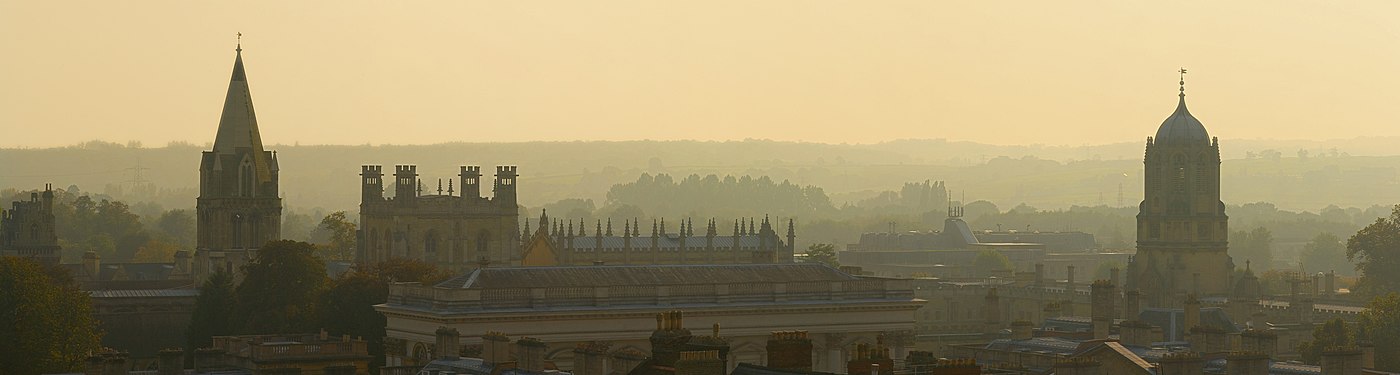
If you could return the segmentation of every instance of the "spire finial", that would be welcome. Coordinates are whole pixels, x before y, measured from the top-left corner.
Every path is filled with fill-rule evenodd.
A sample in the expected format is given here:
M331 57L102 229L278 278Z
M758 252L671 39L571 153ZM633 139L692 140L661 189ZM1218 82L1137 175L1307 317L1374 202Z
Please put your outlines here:
M1179 92L1179 96L1184 97L1184 76L1188 71L1184 68L1179 68L1179 86L1180 84Z
M236 37L236 52L242 53L241 52L241 32L237 32Z

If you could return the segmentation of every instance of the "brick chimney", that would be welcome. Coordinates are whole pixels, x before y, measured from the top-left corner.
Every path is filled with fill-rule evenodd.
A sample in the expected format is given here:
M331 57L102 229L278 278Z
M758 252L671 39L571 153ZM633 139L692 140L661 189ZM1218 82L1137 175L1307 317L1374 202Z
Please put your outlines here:
M847 365L847 375L893 375L893 361L889 355L889 350L880 344L871 345L863 344L857 344Z
M484 363L490 365L495 365L508 362L510 355L510 341L508 337L501 332L489 331L482 336L483 343L482 346L482 358Z
M770 333L770 337L767 342L767 366L785 370L808 372L813 370L813 342L809 337L807 331L775 331Z
M623 374L629 373L647 359L646 354L635 349L624 349L613 352L610 356L611 362L610 367L612 371Z
M579 343L574 350L575 365L573 370L573 374L578 375L606 375L608 372L608 358L607 354L611 344L603 341L593 341L586 343Z
M1095 280L1091 285L1091 310L1092 338L1097 340L1106 339L1108 338L1114 317L1115 286L1108 280Z
M1270 357L1266 354L1258 352L1231 352L1226 357L1227 362L1226 366L1227 370L1226 373L1232 375L1268 375L1270 366Z
M1025 340L1033 337L1033 329L1034 327L1032 322L1023 320L1019 320L1011 323L1011 339L1020 340Z
M1202 375L1204 371L1204 360L1199 354L1191 352L1174 352L1163 356L1158 365L1158 375Z
M456 329L443 326L438 328L435 332L436 343L435 347L437 352L436 357L440 359L455 360L460 358L460 334Z
M726 367L725 362L719 358L719 352L714 350L706 351L683 351L679 353L679 358L675 364L675 375L725 375Z
M543 341L535 338L526 337L516 341L518 367L526 371L541 372L546 368L544 363L547 346Z

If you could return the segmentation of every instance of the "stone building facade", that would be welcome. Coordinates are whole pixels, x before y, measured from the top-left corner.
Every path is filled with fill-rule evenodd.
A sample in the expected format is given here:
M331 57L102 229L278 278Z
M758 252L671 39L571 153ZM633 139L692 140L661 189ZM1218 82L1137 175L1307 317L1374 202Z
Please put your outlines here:
M1233 284L1231 275L1235 267L1228 253L1228 221L1220 195L1220 159L1218 139L1209 137L1202 123L1189 113L1186 106L1183 80L1177 108L1160 126L1155 137L1148 137L1144 161L1145 194L1140 206L1137 235L1138 251L1128 264L1126 288L1140 291L1147 305L1153 307L1169 307L1183 300L1186 294L1202 296L1223 296L1229 293Z
M0 256L8 256L30 258L46 264L55 265L60 262L60 248L57 241L55 218L53 213L54 195L51 185L46 185L44 191L31 193L29 201L14 201L10 210L0 210Z
M483 265L518 265L520 259L519 208L517 202L517 166L497 166L492 187L493 197L482 197L482 172L479 166L461 166L456 184L449 178L445 192L440 179L435 194L425 194L415 165L396 165L393 176L393 197L384 197L384 175L381 165L362 166L362 198L360 208L358 262L375 262L393 258L419 259L447 269L461 271Z
M228 271L235 270L250 258L255 250L267 242L280 239L282 201L279 193L278 176L279 170L276 153L263 148L239 46L237 52L214 144L212 150L203 152L200 167L200 188L196 206L197 216L197 243L193 271L200 281L219 268Z
M662 312L681 308L702 325L681 327L707 330L713 323L721 326L732 348L726 355L727 363L763 363L771 331L806 330L814 340L815 370L842 372L853 344L874 344L879 337L904 334L913 329L913 313L923 302L914 298L909 280L868 278L850 275L821 264L788 263L784 264L607 266L481 268L433 286L404 283L391 285L389 301L375 307L387 317L386 348L388 365L423 364L433 350L436 330L444 326L461 332L464 345L482 344L489 331L535 338L553 348L543 356L563 368L574 368L574 348L598 340L611 341L617 350L652 352L653 317ZM891 344L900 359L912 345L909 339Z

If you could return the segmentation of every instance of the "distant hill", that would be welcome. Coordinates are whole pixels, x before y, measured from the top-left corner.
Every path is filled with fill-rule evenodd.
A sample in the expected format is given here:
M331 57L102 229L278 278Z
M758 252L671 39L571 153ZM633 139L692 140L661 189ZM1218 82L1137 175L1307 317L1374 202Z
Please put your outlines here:
M435 191L437 178L454 178L458 165L481 165L487 170L498 164L519 165L522 176L519 189L522 204L533 207L567 198L589 198L602 202L611 185L635 181L641 173L700 174L769 176L773 180L823 187L837 206L902 186L911 181L944 180L955 199L965 194L968 200L987 199L1008 208L1023 203L1042 209L1104 204L1116 207L1121 184L1123 206L1134 206L1141 196L1141 142L1078 146L1005 146L942 140L906 140L854 145L745 140L724 142L670 141L475 143L361 146L313 145L274 145L267 148L278 152L285 200L289 207L354 210L358 203L360 164L417 164L426 189ZM1360 207L1400 202L1396 168L1400 162L1394 151L1395 137L1318 141L1222 140L1224 199L1231 203L1267 201L1286 209L1315 211L1329 204ZM46 183L121 196L144 196L167 207L193 206L201 147L187 144L156 148L129 147L113 143L91 142L76 146L40 149L0 149L0 188L34 189ZM133 194L132 183L139 160L142 178L157 189Z

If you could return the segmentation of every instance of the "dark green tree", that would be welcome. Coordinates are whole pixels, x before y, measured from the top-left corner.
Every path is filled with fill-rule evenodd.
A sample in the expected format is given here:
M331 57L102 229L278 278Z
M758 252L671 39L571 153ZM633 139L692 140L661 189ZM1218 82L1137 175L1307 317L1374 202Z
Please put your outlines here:
M1360 230L1347 241L1346 257L1354 263L1361 276L1353 290L1368 295L1379 295L1400 290L1400 272L1393 272L1400 268L1400 205L1395 205L1389 217L1376 219L1376 221Z
M422 261L405 259L395 259L387 262L361 266L355 270L331 281L330 286L321 299L318 309L320 313L320 326L332 333L362 337L367 340L372 369L383 366L386 318L372 307L387 301L389 283L395 281L434 284L447 278L450 274L442 269Z
M1316 365L1320 363L1323 351L1330 347L1349 345L1354 343L1354 335L1345 322L1340 318L1336 318L1313 328L1313 340L1300 342L1297 349L1305 363Z
M309 243L283 240L269 242L259 249L253 260L242 267L243 280L235 289L234 318L241 334L295 333L318 331L316 306L327 284L326 268L322 260L314 254L315 246Z
M191 248L195 245L196 227L196 222L194 217L189 210L181 209L175 209L163 212L156 221L155 226L170 241L184 248Z
M1375 347L1377 353L1395 353L1400 352L1400 294L1390 292L1372 299L1367 306L1367 310L1362 313L1360 322L1366 336L1361 339L1369 339ZM1383 371L1400 371L1400 356L1388 355L1377 355L1375 359L1376 368Z
M1324 272L1331 271L1347 274L1354 274L1352 265L1347 259L1345 243L1337 235L1324 232L1317 235L1305 245L1300 256L1300 261L1307 270Z
M212 274L199 288L200 295L196 300L195 306L187 333L187 349L191 350L209 346L212 336L236 334L230 314L233 309L234 295L234 284L233 275L221 270Z
M806 262L813 262L825 264L832 267L840 267L834 243L818 243L808 246L806 253Z
M80 370L87 353L99 349L101 335L94 320L89 295L77 288L76 284L66 281L67 277L53 277L58 271L28 259L0 256L0 323L0 367L7 373L24 374L57 373Z

